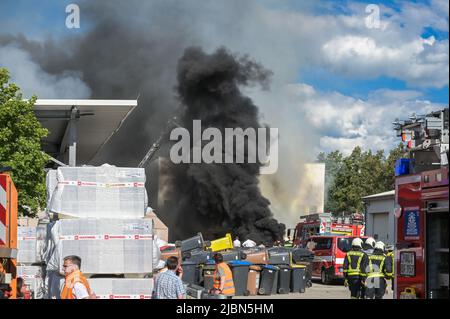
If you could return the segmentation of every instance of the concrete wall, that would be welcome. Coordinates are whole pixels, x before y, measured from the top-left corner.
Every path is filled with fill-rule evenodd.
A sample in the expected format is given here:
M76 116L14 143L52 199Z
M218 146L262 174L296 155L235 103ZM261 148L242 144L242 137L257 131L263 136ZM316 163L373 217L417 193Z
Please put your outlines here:
M387 219L388 219L387 223L388 227L387 231L388 237L385 243L391 245L395 243L395 217L394 213L395 203L394 196L386 198L386 197L382 198L366 199L366 234L373 237L375 235L374 228L374 219L376 214L383 214L388 213Z

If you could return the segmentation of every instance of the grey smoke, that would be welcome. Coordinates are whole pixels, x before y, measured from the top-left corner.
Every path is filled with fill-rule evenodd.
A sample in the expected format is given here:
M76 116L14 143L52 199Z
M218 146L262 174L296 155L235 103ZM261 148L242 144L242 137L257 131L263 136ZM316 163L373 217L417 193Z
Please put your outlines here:
M175 95L177 63L187 46L209 44L209 50L221 42L220 38L213 38L218 32L227 33L226 39L243 28L238 19L245 20L254 4L235 1L228 3L223 2L186 4L170 0L145 2L134 0L126 2L115 0L100 4L89 1L79 1L84 25L88 24L90 29L85 35L76 37L68 36L62 39L40 41L30 40L20 35L0 35L0 46L13 45L27 53L32 61L41 68L43 72L57 79L69 74L91 90L90 98L119 99L127 99L139 97L139 106L127 120L121 129L93 162L94 165L106 162L122 166L135 166L144 155L147 149L160 133L165 123L177 108L179 103ZM276 236L274 230L278 225L275 220L270 220L269 202L261 197L256 182L256 167L250 187L262 203L257 204L263 210L255 214L269 218L263 225L256 224L256 228L263 229L270 238ZM221 219L221 230L229 230L235 223L234 219L227 220L225 214ZM206 28L219 18L218 26L232 26L231 30L223 28L211 30ZM76 97L79 92L67 89L66 94L57 97ZM193 204L180 200L179 207L186 207ZM174 231L182 225L177 221L170 230ZM200 167L199 175L208 173L206 168ZM41 98L53 97L40 94ZM166 155L163 149L159 155ZM231 23L226 19L232 19L235 23ZM230 205L224 202L224 206Z

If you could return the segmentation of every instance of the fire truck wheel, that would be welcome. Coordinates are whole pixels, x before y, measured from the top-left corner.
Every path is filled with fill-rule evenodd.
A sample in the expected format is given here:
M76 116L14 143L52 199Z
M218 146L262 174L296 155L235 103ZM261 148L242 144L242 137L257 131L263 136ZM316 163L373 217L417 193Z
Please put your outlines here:
M332 280L331 279L328 272L324 267L321 272L321 283L326 285L330 284Z

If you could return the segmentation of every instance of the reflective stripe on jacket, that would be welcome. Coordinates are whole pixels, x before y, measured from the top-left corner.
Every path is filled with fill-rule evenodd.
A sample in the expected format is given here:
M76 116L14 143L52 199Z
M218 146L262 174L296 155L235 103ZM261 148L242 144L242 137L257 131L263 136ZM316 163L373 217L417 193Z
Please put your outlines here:
M216 269L214 275L214 289L219 289L220 287L220 283L221 279L219 271L220 269L222 274L223 273L225 277L225 281L223 289L221 293L222 294L227 296L231 296L235 294L235 289L233 279L232 272L228 265L223 262L216 265Z
M87 280L82 273L78 270L79 271L75 271L66 277L66 279L64 287L61 293L61 299L75 299L75 297L73 294L73 290L75 283L79 282L85 286L89 294L92 294L91 289L89 284Z
M345 276L358 276L365 277L366 275L365 267L367 266L367 255L362 251L356 250L352 250L347 253L347 254L344 260L344 262L343 271Z
M386 257L383 255L371 255L367 258L369 258L369 271L367 275L368 278L372 278L379 277L384 278L385 276L385 261Z
M395 259L394 255L395 256L393 251L389 252L386 255L387 258L390 258L391 266L391 270L387 269L386 274L389 277L393 277L394 275Z

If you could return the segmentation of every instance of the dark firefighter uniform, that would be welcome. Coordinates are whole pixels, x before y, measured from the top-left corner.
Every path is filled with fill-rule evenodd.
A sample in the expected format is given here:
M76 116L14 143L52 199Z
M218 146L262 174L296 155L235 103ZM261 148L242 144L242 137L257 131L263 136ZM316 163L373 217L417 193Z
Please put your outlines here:
M391 290L394 291L394 274L395 264L394 255L394 251L388 251L386 254L386 258L389 258L391 260L392 266L391 284Z
M368 264L368 256L361 248L353 247L347 254L344 260L343 271L345 279L348 284L349 289L351 293L351 299L357 299L362 298L362 289L363 289L366 277L366 271Z
M365 291L367 299L382 299L386 291L386 279L390 279L393 275L392 270L392 259L385 256L383 251L376 248L374 252L369 258L368 256L369 260L366 283L366 287Z

